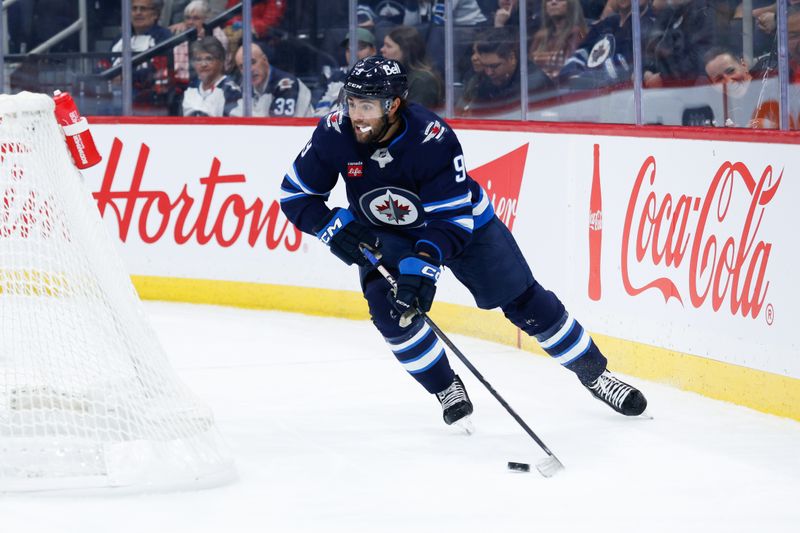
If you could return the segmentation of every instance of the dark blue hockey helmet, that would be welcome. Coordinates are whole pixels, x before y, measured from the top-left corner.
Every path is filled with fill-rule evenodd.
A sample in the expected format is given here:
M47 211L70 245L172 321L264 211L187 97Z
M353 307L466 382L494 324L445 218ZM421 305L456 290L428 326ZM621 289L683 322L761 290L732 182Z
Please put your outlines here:
M405 99L408 92L408 80L405 68L398 62L379 55L374 55L363 59L357 62L347 76L344 86L344 92L349 96L360 98L392 99L397 98Z

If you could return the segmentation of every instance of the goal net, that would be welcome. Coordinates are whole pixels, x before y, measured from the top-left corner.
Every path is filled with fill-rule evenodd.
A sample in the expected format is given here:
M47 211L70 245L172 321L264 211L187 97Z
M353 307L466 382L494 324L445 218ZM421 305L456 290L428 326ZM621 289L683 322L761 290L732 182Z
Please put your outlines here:
M53 100L46 95L23 93L14 96L0 95L0 491L67 489L101 487L125 487L143 490L215 485L234 477L233 463L216 429L212 414L178 379L147 320L141 304L94 203L68 153L63 136L55 120Z

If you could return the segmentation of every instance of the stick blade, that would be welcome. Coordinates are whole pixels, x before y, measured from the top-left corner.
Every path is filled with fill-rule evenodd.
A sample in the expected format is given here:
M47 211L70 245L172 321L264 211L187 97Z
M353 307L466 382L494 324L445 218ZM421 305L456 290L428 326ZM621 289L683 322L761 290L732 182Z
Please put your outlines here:
M550 455L549 457L541 461L535 465L537 469L543 477L549 478L553 476L565 468L563 464L554 456Z

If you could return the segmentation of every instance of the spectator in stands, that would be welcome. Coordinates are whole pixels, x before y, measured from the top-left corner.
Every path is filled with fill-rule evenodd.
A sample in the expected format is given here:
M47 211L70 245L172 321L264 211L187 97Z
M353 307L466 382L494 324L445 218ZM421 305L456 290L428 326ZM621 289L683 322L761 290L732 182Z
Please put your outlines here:
M131 21L133 33L131 40L131 48L134 53L142 52L171 37L171 32L167 29L157 24L163 4L163 0L131 0ZM121 38L112 46L112 52L122 52L122 40Z
M749 87L752 77L745 59L737 56L730 49L719 47L713 47L704 55L704 67L709 82L714 85L729 96L736 98L743 96Z
M169 70L170 54L166 53L162 56L158 56L134 66L133 75L133 103L143 112L147 106L157 109L170 107L174 92L174 87ZM170 38L172 34L168 29L158 25L157 21L163 6L163 0L131 0L131 22L132 26L131 47L133 54L141 53ZM112 47L112 52L121 52L123 46L121 37ZM114 65L121 63L121 58L115 58Z
M587 29L582 10L579 0L546 0L542 5L542 26L534 35L529 50L529 59L539 66L551 79L556 79L567 58L573 54L582 40L586 37Z
M470 56L470 62L471 68L465 71L462 77L462 83L466 86L472 78L483 73L483 66L480 59L480 54L477 49L477 42L473 42L471 48L472 52Z
M652 4L656 19L649 33L645 50L643 81L645 87L650 88L677 84L692 85L704 74L702 57L712 44L714 21L708 6L708 0L654 0Z
M164 0L164 9L161 14L160 25L167 27L171 27L172 25L181 23L184 19L185 7L189 4L191 0ZM227 9L226 6L228 0L207 0L208 8L208 18L212 19Z
M705 72L709 82L726 95L723 101L726 105L724 126L730 126L763 129L775 129L779 127L780 115L776 95L772 94L769 99L765 97L767 73L776 69L769 62L769 56L763 56L751 69L745 59L736 55L731 49L723 47L711 47L703 57ZM790 116L790 128L794 129L796 125L793 117ZM761 78L761 84L754 81L756 77Z
M265 0L252 6L251 20L253 33L256 38L262 40L267 39L270 29L278 25L285 13L288 0ZM242 17L237 15L229 21L228 26L235 31L241 31ZM226 9L233 7L241 2L241 0L227 0Z
M294 75L271 66L264 46L260 43L252 45L251 69L253 89L253 116L286 116L299 117L312 116L314 111L311 100L311 94L309 88ZM239 72L243 71L244 54L243 47L240 47L235 56L235 61ZM240 99L235 109L231 112L231 116L244 116L244 101Z
M513 31L518 31L519 25L519 0L497 0L497 8L492 17L493 26L497 28L508 28ZM543 4L543 0L527 0L526 8L527 14L527 31L530 38L541 26L541 9Z
M751 40L753 55L757 57L773 50L775 44L764 23L768 24L770 5L774 5L773 0L752 0L748 3L751 7L754 26L750 30L747 38ZM729 12L725 14L731 15L724 24L717 23L717 30L726 30L728 34L721 38L715 39L715 43L730 47L735 50L741 50L743 38L743 6L741 1L733 0L732 6L729 0L724 3ZM723 0L717 0L718 4Z
M500 108L519 101L521 82L517 39L514 33L505 28L491 28L481 33L476 40L475 46L482 69L481 73L472 78L465 89L459 108L466 113L482 108ZM553 88L553 83L537 65L528 60L528 89L531 96L542 97Z
M790 69L793 83L800 83L800 0L788 0L787 13L788 51ZM775 36L777 28L777 5L773 3L752 11L757 31L765 35L771 45L766 52L776 55L776 48L777 44ZM755 48L754 53L758 52Z
M224 72L225 49L215 37L208 36L191 43L191 59L198 77L192 81L183 96L182 110L184 116L228 116L237 104L242 95L239 88Z
M425 42L417 29L410 26L396 26L384 38L381 54L386 58L400 62L406 68L409 86L407 100L418 103L430 109L435 109L441 106L443 102L443 85L439 76L434 70L426 56Z
M346 77L350 70L351 58L349 43L349 31L340 44L344 51L346 59L346 65L335 69L325 66L318 88L312 91L312 97L315 102L315 116L322 116L330 112L337 102ZM375 37L372 32L365 28L357 28L357 37L358 41L357 52L357 61L376 54ZM320 96L314 97L315 92Z
M415 0L406 2L402 20L403 25L417 25L427 23L432 23L436 25L443 25L445 20L445 11L444 0ZM457 26L474 26L486 23L487 19L480 7L477 0L452 0L453 24ZM379 6L376 10L380 14L386 11ZM383 4L388 2L378 2Z
M596 22L590 27L587 35L573 55L567 60L559 75L560 84L576 89L595 89L617 84L630 82L633 72L633 41L631 0L616 0L616 12ZM654 18L647 0L639 0L642 47L654 22Z
M184 7L183 21L170 26L170 30L175 34L181 33L193 27L197 29L197 39L203 39L206 35L205 23L209 16L209 3L205 0L193 0ZM175 74L176 82L183 85L188 85L190 78L189 43L184 41L174 48ZM232 53L228 48L228 40L222 28L217 27L212 30L211 35L217 39L226 51L224 66L224 71L229 72L233 65Z

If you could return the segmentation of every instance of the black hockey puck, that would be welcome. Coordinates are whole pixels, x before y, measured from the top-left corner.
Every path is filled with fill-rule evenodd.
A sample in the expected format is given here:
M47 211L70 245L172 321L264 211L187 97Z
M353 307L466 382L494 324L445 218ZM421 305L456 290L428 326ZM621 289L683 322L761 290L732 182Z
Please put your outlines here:
M507 465L509 470L517 472L530 472L530 466L528 463L512 462L508 462Z

